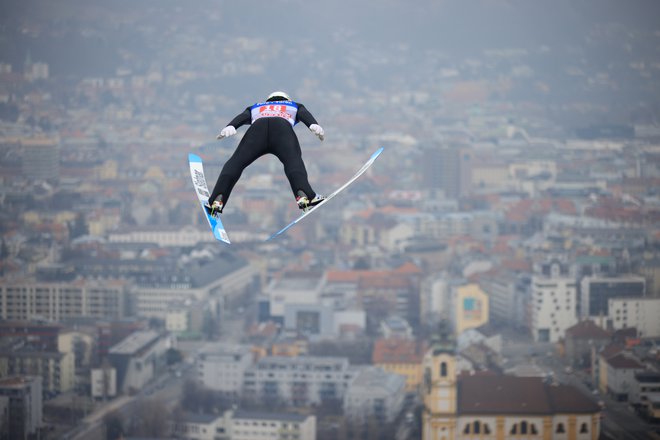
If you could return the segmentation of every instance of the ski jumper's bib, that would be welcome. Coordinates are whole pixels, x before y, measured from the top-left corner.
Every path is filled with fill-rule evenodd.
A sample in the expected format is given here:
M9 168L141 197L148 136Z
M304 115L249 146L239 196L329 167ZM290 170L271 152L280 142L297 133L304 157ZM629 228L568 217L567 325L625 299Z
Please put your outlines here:
M296 118L298 106L294 101L272 101L270 102L257 103L251 107L251 123L253 124L256 120L267 117L279 117L285 119L293 126L297 123Z

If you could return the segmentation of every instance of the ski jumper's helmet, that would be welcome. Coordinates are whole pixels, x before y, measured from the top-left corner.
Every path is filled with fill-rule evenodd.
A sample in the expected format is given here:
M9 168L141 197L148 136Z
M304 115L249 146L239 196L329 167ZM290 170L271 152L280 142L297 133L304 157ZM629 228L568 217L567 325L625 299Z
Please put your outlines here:
M285 92L281 91L275 91L268 96L267 101L291 101L291 99L289 95Z

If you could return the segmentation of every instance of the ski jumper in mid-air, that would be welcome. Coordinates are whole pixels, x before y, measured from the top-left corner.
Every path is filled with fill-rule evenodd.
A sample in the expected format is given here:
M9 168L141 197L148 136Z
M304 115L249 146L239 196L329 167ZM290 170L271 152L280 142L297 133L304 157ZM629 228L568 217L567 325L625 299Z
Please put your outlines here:
M224 165L209 199L208 206L211 215L216 216L220 214L226 205L232 190L244 170L259 157L269 153L275 155L283 164L285 173L300 209L306 211L323 200L323 196L316 194L309 182L299 142L293 127L299 122L303 122L322 142L324 138L324 131L309 111L300 103L292 101L288 94L278 91L272 93L265 102L257 103L247 108L222 129L217 139L228 137L236 134L236 129L243 125L251 124L233 154Z

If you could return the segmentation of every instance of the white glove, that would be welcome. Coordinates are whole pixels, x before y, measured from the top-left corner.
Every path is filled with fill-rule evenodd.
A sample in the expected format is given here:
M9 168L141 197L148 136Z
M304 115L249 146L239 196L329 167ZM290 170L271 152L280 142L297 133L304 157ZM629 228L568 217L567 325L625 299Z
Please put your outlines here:
M322 142L324 139L324 132L323 128L320 125L316 124L310 124L309 128Z
M235 135L237 131L236 130L234 126L229 125L222 129L220 133L216 138L219 140L228 137Z

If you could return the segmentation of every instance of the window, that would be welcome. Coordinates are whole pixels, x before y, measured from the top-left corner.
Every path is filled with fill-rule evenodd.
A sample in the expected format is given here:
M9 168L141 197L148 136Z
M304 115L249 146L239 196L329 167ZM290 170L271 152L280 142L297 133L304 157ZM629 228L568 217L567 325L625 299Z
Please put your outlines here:
M587 433L589 432L587 423L582 423L580 427L580 431L578 431L582 434L583 433Z
M530 434L533 435L537 435L538 433L536 426L525 421L521 421L521 422L512 426L510 430L510 435L526 435ZM484 425L484 433L489 434L491 430L486 431L486 425Z
M440 376L442 377L446 377L447 375L447 364L446 362L442 362L440 366Z
M565 428L563 423L558 423L555 430L555 433L566 433Z
M481 425L479 421L474 421L473 426L473 433L476 434L480 434L481 432Z

